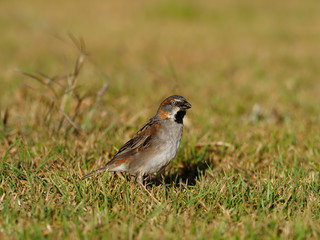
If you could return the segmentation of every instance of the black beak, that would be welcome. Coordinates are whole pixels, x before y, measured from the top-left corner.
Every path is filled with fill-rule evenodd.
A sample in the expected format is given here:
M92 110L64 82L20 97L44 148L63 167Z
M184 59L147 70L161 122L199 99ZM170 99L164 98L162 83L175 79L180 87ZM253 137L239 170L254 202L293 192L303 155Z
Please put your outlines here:
M179 104L179 108L183 110L187 110L187 109L191 108L191 104L189 102L185 101L183 101L183 102Z

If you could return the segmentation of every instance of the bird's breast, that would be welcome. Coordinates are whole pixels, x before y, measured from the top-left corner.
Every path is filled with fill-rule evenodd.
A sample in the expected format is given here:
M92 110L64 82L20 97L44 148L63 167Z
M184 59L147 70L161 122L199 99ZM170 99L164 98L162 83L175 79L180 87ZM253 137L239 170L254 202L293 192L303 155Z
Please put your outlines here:
M154 151L150 160L147 165L145 171L147 173L152 173L157 172L161 169L167 165L173 160L177 153L179 148L182 134L182 124L176 124L176 122L174 126L170 125L165 126L159 131L153 146L154 146Z

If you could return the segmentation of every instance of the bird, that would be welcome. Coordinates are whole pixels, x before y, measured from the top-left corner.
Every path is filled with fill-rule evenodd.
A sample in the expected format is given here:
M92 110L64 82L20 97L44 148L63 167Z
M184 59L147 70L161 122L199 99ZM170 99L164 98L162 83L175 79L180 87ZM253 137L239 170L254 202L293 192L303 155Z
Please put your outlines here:
M160 172L174 159L178 151L183 131L183 119L188 109L191 109L191 104L183 97L179 95L172 95L162 101L155 115L128 141L124 144L114 156L105 166L90 173L82 177L82 180L90 177L98 173L107 171L112 172L126 172L130 174L136 175L136 182L142 185L145 176Z

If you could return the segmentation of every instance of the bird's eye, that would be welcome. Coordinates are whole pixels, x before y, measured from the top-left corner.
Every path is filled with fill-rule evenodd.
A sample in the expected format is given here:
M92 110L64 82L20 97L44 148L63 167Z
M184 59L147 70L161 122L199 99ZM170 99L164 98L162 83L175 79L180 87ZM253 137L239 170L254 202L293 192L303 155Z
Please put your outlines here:
M177 106L179 106L181 102L182 101L174 101L174 104Z

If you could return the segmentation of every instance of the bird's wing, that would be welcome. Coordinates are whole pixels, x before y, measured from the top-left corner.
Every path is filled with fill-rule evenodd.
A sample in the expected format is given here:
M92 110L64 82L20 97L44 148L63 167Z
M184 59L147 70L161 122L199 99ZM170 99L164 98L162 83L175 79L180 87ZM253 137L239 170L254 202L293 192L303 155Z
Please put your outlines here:
M143 151L151 145L151 140L156 133L159 129L161 125L160 123L152 119L150 119L134 136L133 138L124 144L110 162L107 163L107 166L115 166L123 162L123 160L128 158L132 156L138 152Z

